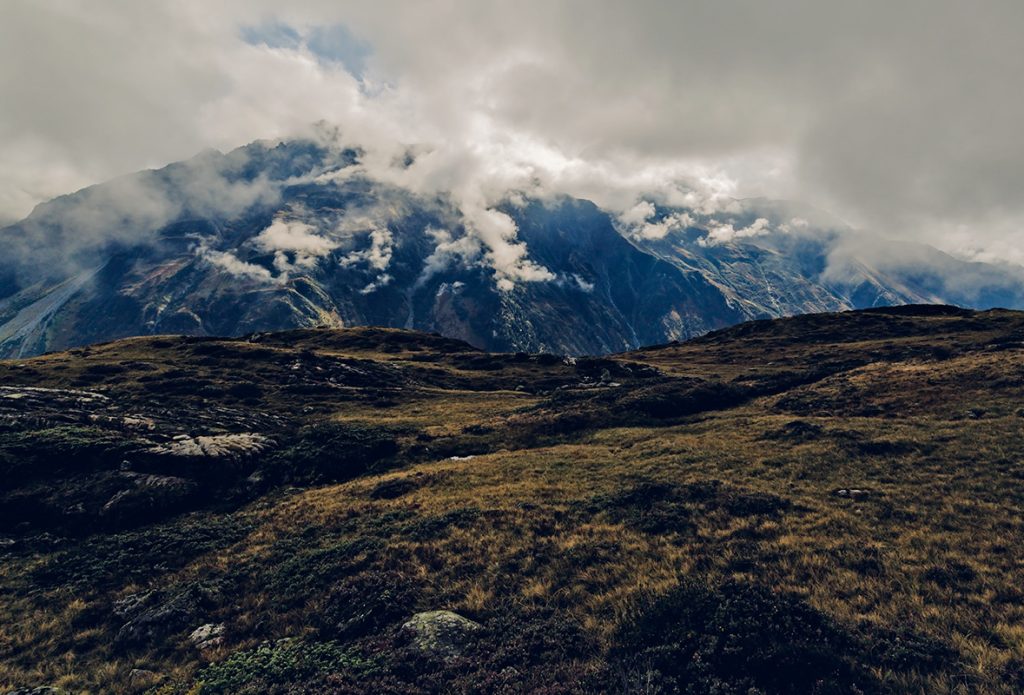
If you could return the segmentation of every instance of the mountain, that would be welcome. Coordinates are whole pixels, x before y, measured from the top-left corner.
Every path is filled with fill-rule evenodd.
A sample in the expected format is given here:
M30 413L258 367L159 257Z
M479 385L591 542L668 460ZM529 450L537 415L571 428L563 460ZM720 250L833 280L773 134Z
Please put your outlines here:
M512 191L495 205L469 208L456 194L420 191L407 183L417 152L383 170L366 165L362 151L304 140L253 144L223 155L213 150L161 169L126 176L38 206L28 218L0 231L7 252L0 262L0 356L29 355L128 336L173 333L232 336L298 327L379 325L437 332L491 350L600 355L693 336L751 319L908 303L950 303L974 307L1024 306L1024 270L958 261L927 247L871 242L871 255L856 250L866 239L819 213L793 204L762 200L734 201L723 210L707 214L652 205L628 223L589 202L563 196L527 197Z
M691 340L598 359L483 352L462 341L395 328L303 329L238 338L167 336L133 338L0 364L0 692L216 694L297 693L866 693L951 692L1020 693L1024 687L1024 656L1018 640L1023 573L1019 553L1024 404L1024 312L909 306L745 323Z

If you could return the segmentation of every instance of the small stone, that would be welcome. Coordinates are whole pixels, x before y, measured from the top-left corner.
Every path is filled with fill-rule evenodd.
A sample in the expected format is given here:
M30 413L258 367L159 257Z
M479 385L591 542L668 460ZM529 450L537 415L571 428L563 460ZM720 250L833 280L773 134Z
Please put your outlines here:
M840 488L832 491L832 495L844 498L851 498L861 499L867 497L871 494L871 490L860 488Z

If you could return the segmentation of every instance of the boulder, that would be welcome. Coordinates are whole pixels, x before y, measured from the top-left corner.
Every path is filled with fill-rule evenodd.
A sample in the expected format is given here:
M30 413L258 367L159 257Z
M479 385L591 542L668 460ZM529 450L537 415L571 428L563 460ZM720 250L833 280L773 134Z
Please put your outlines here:
M275 443L263 435L252 433L228 434L192 437L188 435L179 435L166 445L156 446L150 449L149 453L159 455L187 458L225 459L234 460L243 459L270 449Z
M191 624L195 624L195 619L201 611L201 592L192 587L176 594L166 601L158 601L153 594L148 594L132 603L119 602L115 604L114 612L129 619L117 633L115 640L119 645L130 646L150 644L182 631Z
M481 629L481 625L453 612L445 610L438 610L414 614L410 620L403 625L403 630L411 635L413 646L424 654L447 661L460 657L472 641L474 634Z
M193 436L181 434L162 444L153 445L132 455L132 465L138 470L176 476L184 476L197 479L217 479L232 478L245 469L261 454L274 448L276 444L273 440L260 434L248 432L231 434Z
M207 623L197 628L190 634L189 639L193 645L200 650L206 650L218 646L223 643L224 639L225 626L223 624Z

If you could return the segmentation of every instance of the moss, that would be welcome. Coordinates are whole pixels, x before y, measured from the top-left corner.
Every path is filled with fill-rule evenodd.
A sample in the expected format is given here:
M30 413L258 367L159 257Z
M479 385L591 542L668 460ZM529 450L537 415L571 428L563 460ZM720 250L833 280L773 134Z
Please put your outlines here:
M307 642L295 639L282 639L275 642L268 642L251 649L234 653L222 661L206 667L198 675L198 694L203 695L260 695L270 692L280 692L282 688L294 688L297 693L304 682L316 682L328 674L369 674L376 668L375 663L334 642Z

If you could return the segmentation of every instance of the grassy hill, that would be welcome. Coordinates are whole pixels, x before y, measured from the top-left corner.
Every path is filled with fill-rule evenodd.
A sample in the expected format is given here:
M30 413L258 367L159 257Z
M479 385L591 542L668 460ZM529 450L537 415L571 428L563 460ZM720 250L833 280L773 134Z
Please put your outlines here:
M596 693L1014 693L1024 690L1024 312L906 307L750 323L690 341L607 358L485 353L438 336L384 329L302 330L231 340L178 337L137 338L0 364L0 691L49 685L69 693ZM416 613L446 609L477 623L448 651L424 645L407 623Z

